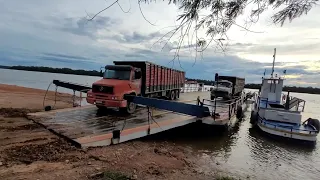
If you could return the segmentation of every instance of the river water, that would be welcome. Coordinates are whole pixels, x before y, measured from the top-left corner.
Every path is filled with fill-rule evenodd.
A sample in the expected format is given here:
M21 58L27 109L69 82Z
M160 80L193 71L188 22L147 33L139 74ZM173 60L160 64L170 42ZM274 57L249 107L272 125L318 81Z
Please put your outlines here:
M314 146L305 146L276 140L269 138L252 128L249 122L250 116L250 111L246 111L244 120L236 124L236 126L225 132L200 138L196 138L192 135L186 136L170 136L169 140L192 150L196 155L200 166L200 170L208 174L218 170L227 174L242 178L270 180L281 179L302 180L316 180L320 179L320 142L318 137L318 143ZM101 78L97 77L34 72L0 69L0 84L9 84L42 89L46 89L51 81L55 79L73 82L90 86L95 81ZM320 95L315 95L299 93L291 93L291 95L306 100L305 112L303 114L303 119L310 117L320 119ZM58 91L69 92L70 90L60 89Z

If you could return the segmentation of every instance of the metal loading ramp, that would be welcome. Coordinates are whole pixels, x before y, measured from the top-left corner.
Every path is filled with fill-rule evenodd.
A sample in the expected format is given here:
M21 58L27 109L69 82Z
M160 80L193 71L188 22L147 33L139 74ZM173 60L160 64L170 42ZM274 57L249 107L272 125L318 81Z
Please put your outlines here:
M209 96L208 92L185 93L179 102L160 100L150 98L134 97L133 102L142 105L148 105L148 107L156 107L164 110L152 108L140 107L135 114L125 116L114 110L106 110L100 111L94 106L87 106L43 112L33 113L28 114L28 118L37 123L42 125L50 131L71 141L82 148L100 146L107 146L112 144L116 144L146 136L198 121L210 125L225 125L229 122L231 117L235 115L235 111L231 107L235 104L227 104L227 106L216 107L215 114L220 112L221 116L217 117L212 115L213 111L206 106L202 106L200 102L195 100L198 95L204 97ZM194 100L187 100L188 98ZM221 103L215 103L218 105Z
M105 146L119 143L138 138L153 134L170 129L188 124L196 121L196 117L162 110L149 109L149 114L147 108L143 107L138 108L136 113L128 116L121 115L119 112L112 110L100 111L94 106L91 105L87 106L72 108L33 113L28 114L28 118L39 124L40 124L52 132L69 140L83 148L93 146ZM209 92L195 92L193 93L183 93L179 101L191 104L196 104L196 100L197 96L207 97Z
M139 109L137 113L131 116L122 116L113 111L113 115L98 114L96 106L88 106L84 107L67 109L48 112L34 113L29 114L28 118L44 126L51 131L65 137L84 148L84 147L97 146L106 146L111 144L115 144L138 138L187 124L195 121L194 116L188 116L166 112L154 111L152 117L148 119L148 113L146 108ZM112 112L111 110L107 112Z

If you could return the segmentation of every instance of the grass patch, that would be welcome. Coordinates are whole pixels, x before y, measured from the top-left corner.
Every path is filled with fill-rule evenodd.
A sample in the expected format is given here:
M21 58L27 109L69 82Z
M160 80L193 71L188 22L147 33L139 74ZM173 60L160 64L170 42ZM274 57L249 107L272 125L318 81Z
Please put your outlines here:
M235 178L228 176L218 176L214 179L219 180L237 180Z
M114 172L106 171L108 172L104 172L104 176L103 179L106 180L126 180L130 179L130 178L123 174L118 172Z
M121 173L117 172L105 171L107 172L100 173L93 177L92 178L92 179L99 180L130 180L131 178Z

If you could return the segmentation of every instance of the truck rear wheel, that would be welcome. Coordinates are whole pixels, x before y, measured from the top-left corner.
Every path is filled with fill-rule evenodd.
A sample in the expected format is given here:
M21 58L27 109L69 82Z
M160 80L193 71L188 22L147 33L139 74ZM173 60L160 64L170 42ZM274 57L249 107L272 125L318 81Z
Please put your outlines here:
M169 98L170 100L174 100L176 97L175 91L171 91L170 94Z
M123 108L120 108L120 111L127 114L131 114L135 112L136 108L136 104L132 102L127 102L127 106Z
M178 99L179 99L180 93L178 89L175 93L175 100Z

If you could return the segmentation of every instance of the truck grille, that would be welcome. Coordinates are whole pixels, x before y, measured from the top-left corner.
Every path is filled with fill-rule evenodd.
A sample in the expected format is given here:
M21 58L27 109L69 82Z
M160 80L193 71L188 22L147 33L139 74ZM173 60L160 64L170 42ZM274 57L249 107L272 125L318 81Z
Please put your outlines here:
M113 87L107 86L93 85L92 88L92 92L97 92L102 93L113 94Z

